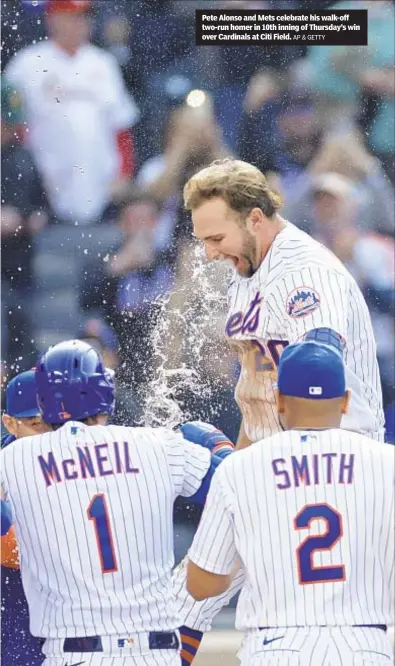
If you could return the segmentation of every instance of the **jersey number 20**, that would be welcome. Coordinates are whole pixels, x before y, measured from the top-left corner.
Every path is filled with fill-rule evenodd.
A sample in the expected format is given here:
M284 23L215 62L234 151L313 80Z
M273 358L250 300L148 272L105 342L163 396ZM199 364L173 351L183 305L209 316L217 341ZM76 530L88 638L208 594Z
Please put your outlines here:
M96 494L89 504L87 511L89 520L94 521L95 534L103 574L104 573L112 573L118 570L117 562L112 534L111 522L106 500L105 494Z
M327 566L315 567L313 563L313 556L315 551L320 551L331 550L339 541L343 535L342 517L334 508L325 503L313 504L304 506L294 519L294 527L298 530L310 528L311 522L317 519L325 521L326 525L326 530L324 534L307 537L299 546L296 551L299 580L299 584L305 584L322 583L340 581L344 581L346 577L344 565Z

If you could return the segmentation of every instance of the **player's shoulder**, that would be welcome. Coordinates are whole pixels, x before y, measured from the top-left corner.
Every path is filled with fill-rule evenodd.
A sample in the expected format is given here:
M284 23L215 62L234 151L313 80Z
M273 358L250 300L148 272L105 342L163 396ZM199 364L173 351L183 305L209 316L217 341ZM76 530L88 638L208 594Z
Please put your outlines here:
M40 59L47 53L50 51L51 47L48 40L42 40L34 44L31 44L20 50L15 53L8 63L4 73L5 77L12 82L13 78L17 75L19 77L24 74L27 78L33 69L37 69L42 62Z
M273 250L268 278L268 282L284 277L287 274L292 274L299 273L308 269L312 272L324 271L329 273L333 272L347 277L349 274L346 268L338 258L327 248L318 241L305 232L289 222L286 227L276 238L273 244Z
M45 448L45 443L49 441L50 437L53 433L51 432L23 437L9 441L9 443L2 448L1 453L3 464L5 464L24 454L31 457L32 452L37 446L41 449Z
M100 428L107 428L115 440L121 438L133 441L136 444L147 445L148 443L151 445L165 445L169 443L179 442L180 435L168 428L162 427L132 426L115 425L117 426L97 426Z
M320 436L322 444L329 444L333 451L339 453L353 453L360 459L365 459L367 465L374 467L376 462L382 461L382 467L390 471L395 469L395 450L393 445L380 441L366 434L340 428L338 429L330 429L322 432Z
M395 465L395 449L393 445L385 442L379 441L361 433L344 431L343 429L342 433L346 433L351 442L357 449L363 453L367 453L374 458L378 458L380 457L387 461L393 468Z
M98 62L103 66L107 68L112 70L117 69L118 71L119 67L118 62L115 56L111 53L103 48L92 43L86 43L82 48L81 54L87 59Z
M225 464L230 468L239 469L244 465L255 465L258 459L270 458L279 450L284 451L285 448L292 443L292 435L291 431L282 431L268 437L256 441L240 451L236 451L226 458L221 465L221 469Z

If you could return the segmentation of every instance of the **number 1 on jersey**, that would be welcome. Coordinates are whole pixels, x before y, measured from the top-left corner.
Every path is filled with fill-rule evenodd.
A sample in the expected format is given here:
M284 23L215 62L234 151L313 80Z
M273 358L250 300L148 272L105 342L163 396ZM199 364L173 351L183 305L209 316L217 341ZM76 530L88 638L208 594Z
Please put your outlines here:
M117 562L112 534L109 512L104 494L98 494L93 497L90 503L87 510L89 520L94 521L95 534L103 573L112 573L118 570Z

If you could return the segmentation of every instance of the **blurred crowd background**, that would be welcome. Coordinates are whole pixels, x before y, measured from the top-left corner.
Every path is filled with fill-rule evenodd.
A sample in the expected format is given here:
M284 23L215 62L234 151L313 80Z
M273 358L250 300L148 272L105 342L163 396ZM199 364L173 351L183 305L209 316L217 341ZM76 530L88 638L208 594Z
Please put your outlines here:
M2 144L1 225L2 257L1 377L3 385L18 372L32 367L39 353L60 340L79 336L97 346L116 373L119 390L118 420L132 424L144 417L144 390L153 380L159 362L168 366L167 379L174 368L190 369L199 338L201 384L209 390L191 391L186 384L176 397L192 417L211 421L235 439L240 419L232 397L237 368L221 337L223 312L216 306L225 292L223 268L214 267L214 285L223 285L222 294L214 299L194 282L198 268L190 221L182 207L182 187L190 175L216 158L233 155L256 164L286 199L282 215L330 247L349 268L366 296L375 329L382 380L388 441L394 441L395 400L394 377L394 144L395 140L394 79L394 3L385 1L332 3L312 0L206 2L170 0L6 0L2 2L2 72L1 139ZM307 10L327 7L369 9L368 47L195 46L194 9L218 8ZM205 330L189 340L198 313ZM163 322L165 300L168 324Z

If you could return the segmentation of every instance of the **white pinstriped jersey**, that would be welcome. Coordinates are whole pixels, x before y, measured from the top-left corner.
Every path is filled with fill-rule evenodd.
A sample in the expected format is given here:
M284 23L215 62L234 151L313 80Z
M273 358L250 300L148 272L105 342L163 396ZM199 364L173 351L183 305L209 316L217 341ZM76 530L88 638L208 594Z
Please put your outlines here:
M352 391L350 410L341 423L344 428L377 436L383 428L384 422L380 381L374 336L369 313L363 297L355 281L338 259L326 248L290 223L278 234L260 267L250 279L235 274L229 286L229 312L226 327L226 334L231 345L238 353L241 365L241 371L235 395L243 416L244 427L247 435L253 442L279 431L273 386L277 379L277 365L284 346L302 339L311 329L326 327L335 331L344 339L347 387Z
M236 625L239 630L273 627L392 624L394 616L394 449L390 446L349 431L333 429L325 431L290 431L276 434L228 457L215 474L200 524L189 553L190 559L200 567L216 574L229 574L240 560L246 570L246 580L238 603Z
M116 426L88 426L75 422L70 422L54 432L18 440L2 451L2 486L11 503L16 534L19 546L22 580L30 611L30 628L33 635L52 638L133 633L174 629L179 625L171 587L171 572L174 565L173 544L173 503L178 495L189 497L197 491L210 465L210 452L183 439L181 435L165 429L131 428Z

